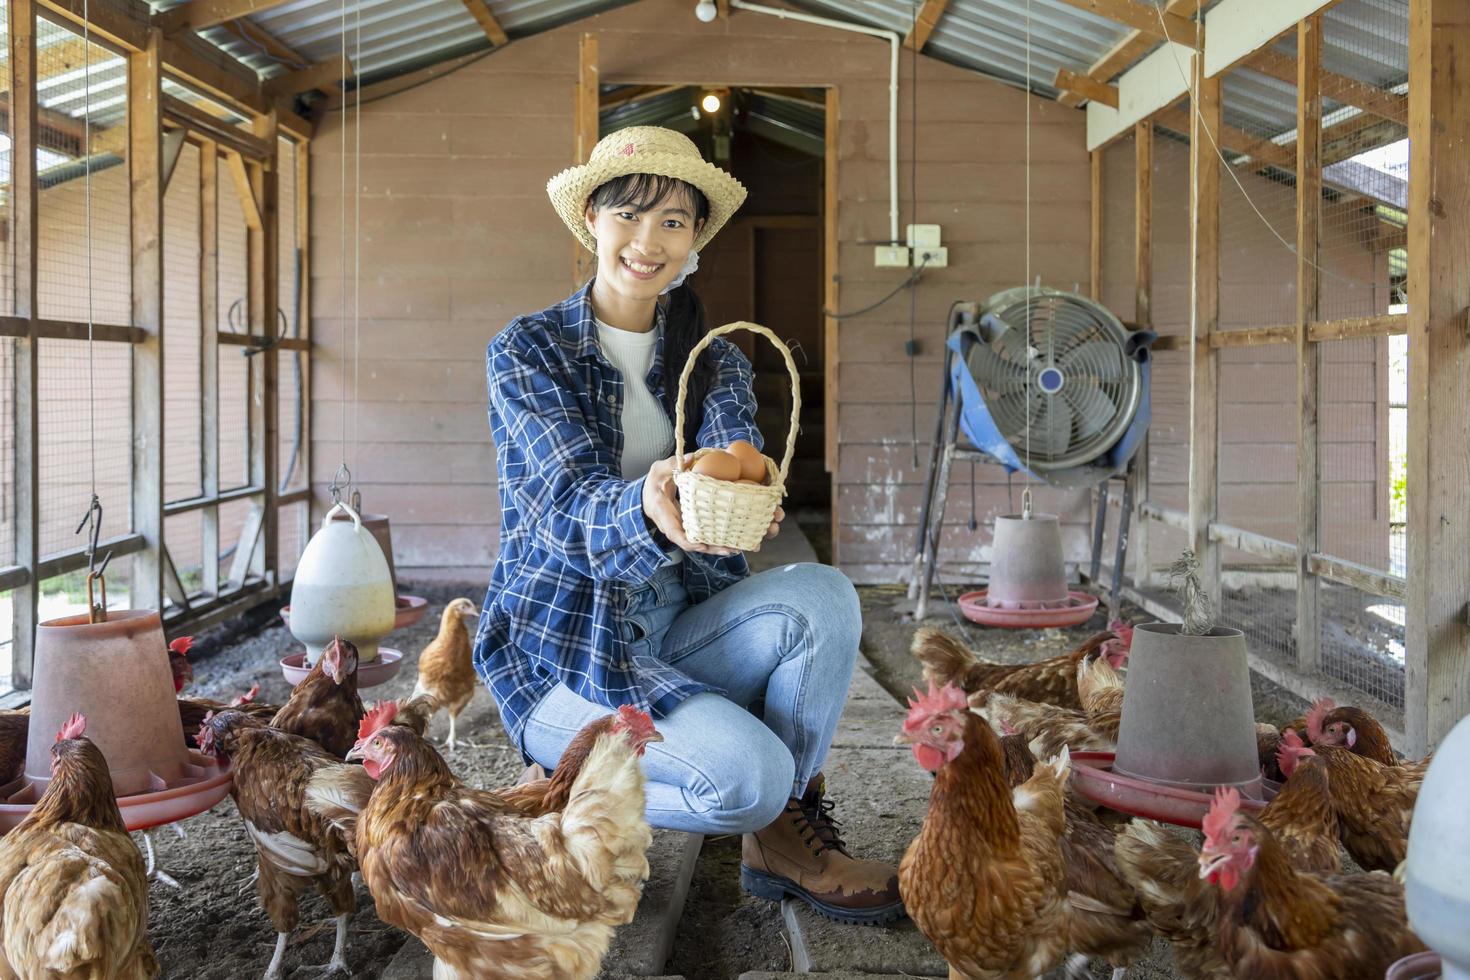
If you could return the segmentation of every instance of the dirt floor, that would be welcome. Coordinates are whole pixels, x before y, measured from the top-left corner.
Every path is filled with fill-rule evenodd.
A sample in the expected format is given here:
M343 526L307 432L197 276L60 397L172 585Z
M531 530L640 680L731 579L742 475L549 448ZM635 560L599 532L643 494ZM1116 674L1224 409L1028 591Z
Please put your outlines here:
M258 905L252 885L237 895L254 870L254 850L247 844L232 803L227 802L184 823L189 837L180 841L168 828L154 833L161 868L179 880L182 890L153 886L149 931L167 977L225 980L263 975L275 942L275 932ZM787 970L790 962L777 906L745 896L738 886L739 840L733 837L708 839L699 860L668 972L702 980L731 980L747 970ZM260 680L262 700L280 703L289 692L276 664L296 643L276 619L256 631L221 642L221 633L201 637L197 648L195 693L220 698L230 698ZM864 611L864 651L878 680L895 696L905 695L918 680L918 670L907 651L915 624L903 612L903 589L895 587L861 588ZM460 775L473 785L490 786L512 783L521 771L521 759L503 738L490 696L481 692L461 719L460 734L480 747L462 750L449 761ZM1074 630L1017 631L983 630L952 620L948 605L940 601L925 625L943 625L964 636L988 658L1005 661L1032 660L1061 652L1103 624L1101 617ZM390 683L364 692L365 700L408 694L415 680L414 657L434 635L444 603L462 593L479 602L480 590L439 584L407 589L429 598L429 614L420 624L389 636L391 645L406 652L406 667ZM359 911L351 926L348 956L355 978L376 978L404 941L403 934L378 922L365 888L358 888ZM302 896L301 925L287 950L286 977L314 977L330 957L333 935L328 908L314 893ZM1295 717L1304 706L1296 697L1256 679L1258 717L1277 722ZM448 724L441 714L430 733L442 739ZM1132 619L1150 618L1130 609Z

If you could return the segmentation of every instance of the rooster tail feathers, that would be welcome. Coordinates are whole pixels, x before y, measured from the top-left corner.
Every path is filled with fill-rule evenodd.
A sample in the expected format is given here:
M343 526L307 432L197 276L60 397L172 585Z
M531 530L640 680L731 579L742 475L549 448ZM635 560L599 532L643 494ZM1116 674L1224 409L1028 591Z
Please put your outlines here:
M916 632L911 648L911 654L923 664L925 679L939 686L949 682L959 683L965 672L979 662L974 654L961 643L942 631L934 628L922 628Z

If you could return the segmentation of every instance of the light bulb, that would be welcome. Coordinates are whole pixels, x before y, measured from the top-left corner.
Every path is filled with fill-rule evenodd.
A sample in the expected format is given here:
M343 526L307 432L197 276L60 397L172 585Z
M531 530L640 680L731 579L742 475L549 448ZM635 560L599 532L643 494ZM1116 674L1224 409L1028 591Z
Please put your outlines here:
M709 113L715 113L720 109L721 103L717 94L709 93L704 96L701 102L703 109Z
M695 9L695 14L700 21L708 23L716 19L717 15L717 8L714 0L700 0Z

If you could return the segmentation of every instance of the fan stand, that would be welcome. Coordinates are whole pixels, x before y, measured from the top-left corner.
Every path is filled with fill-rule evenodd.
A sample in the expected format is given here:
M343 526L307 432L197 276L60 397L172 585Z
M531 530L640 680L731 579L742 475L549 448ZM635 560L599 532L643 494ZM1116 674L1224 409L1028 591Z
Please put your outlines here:
M907 597L915 602L913 613L916 622L926 617L935 574L951 475L955 461L995 463L995 459L960 436L961 406L952 382L952 359L958 355L946 344L942 368L941 391L908 587ZM1109 616L1115 616L1118 608L1122 571L1125 566L1132 502L1134 461L1130 459L1125 473L1098 484L1098 511L1094 529L1089 581L1096 584L1100 571L1107 516L1109 485L1113 479L1123 479L1122 513L1109 592Z

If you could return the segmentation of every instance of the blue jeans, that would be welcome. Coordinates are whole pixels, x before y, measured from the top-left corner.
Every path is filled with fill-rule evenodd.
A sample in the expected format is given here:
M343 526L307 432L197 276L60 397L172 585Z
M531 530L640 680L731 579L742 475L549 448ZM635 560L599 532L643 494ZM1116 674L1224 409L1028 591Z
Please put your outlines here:
M665 741L649 745L643 762L647 781L647 817L652 826L710 834L754 832L775 821L790 797L801 795L824 761L843 709L859 647L861 616L856 590L842 573L828 565L801 563L768 570L743 580L699 604L690 605L677 565L664 567L637 590L622 629L631 655L653 655L725 693L702 692L689 698L656 723ZM533 708L524 732L524 751L548 770L553 769L576 731L609 711L559 684Z

